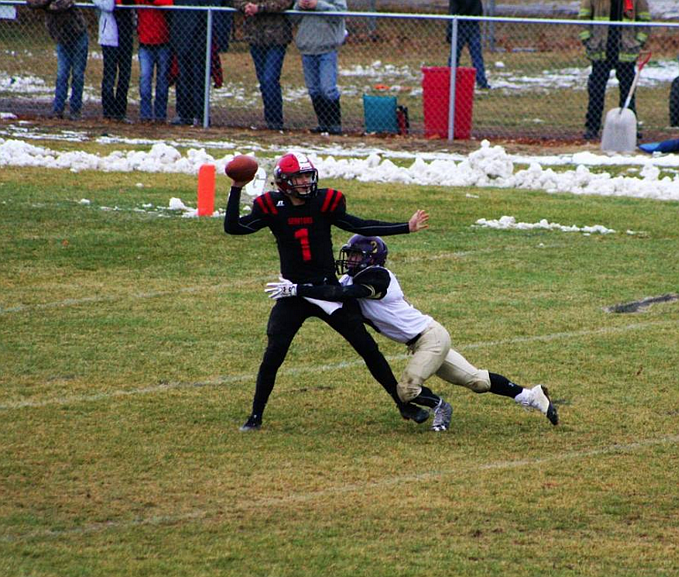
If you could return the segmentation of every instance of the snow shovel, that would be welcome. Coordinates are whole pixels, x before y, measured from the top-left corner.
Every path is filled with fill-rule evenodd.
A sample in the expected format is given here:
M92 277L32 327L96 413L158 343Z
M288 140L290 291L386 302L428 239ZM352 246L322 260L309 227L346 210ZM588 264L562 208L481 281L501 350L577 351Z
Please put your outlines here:
M605 120L601 143L601 150L605 152L620 152L627 153L632 152L636 149L637 139L637 126L636 117L633 111L629 109L629 105L636 88L640 75L641 71L645 65L651 58L651 53L649 53L639 64L633 81L623 107L610 110L607 114Z

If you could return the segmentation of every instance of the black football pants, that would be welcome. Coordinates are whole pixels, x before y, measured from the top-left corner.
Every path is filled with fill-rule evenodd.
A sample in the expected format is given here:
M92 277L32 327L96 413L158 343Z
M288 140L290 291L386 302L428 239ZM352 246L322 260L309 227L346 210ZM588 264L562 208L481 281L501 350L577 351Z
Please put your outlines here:
M585 125L588 131L596 133L600 130L604 105L606 88L611 70L615 68L617 78L619 82L619 107L622 108L632 85L635 74L636 62L604 61L593 61L591 73L588 78L588 93L589 99ZM636 114L635 98L633 95L629 106L630 110Z
M292 341L304 322L311 317L316 317L322 320L345 338L364 360L369 371L395 401L397 400L397 381L388 363L380 351L377 344L364 325L358 303L354 301L345 302L342 308L329 315L317 306L300 297L279 299L271 310L267 328L268 344L258 373L252 413L261 417L274 386L277 373L285 358Z

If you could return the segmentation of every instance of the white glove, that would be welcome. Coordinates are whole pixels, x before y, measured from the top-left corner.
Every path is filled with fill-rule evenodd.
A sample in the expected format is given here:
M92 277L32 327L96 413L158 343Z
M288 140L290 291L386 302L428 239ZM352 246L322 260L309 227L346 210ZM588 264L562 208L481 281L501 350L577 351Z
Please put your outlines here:
M271 299L277 300L282 298L293 297L297 296L297 285L279 276L279 282L273 282L267 283L267 287L265 291Z

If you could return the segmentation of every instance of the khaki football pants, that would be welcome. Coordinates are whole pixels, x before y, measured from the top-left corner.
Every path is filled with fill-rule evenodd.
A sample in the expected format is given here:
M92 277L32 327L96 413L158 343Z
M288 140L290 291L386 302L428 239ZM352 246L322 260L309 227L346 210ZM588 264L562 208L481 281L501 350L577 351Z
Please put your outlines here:
M466 387L477 393L487 392L490 388L490 378L487 370L479 370L466 360L461 354L451 347L451 338L446 329L436 321L432 321L415 343L408 348L411 357L398 383L398 393L400 398L405 404L420 395L422 384L434 374L451 384Z

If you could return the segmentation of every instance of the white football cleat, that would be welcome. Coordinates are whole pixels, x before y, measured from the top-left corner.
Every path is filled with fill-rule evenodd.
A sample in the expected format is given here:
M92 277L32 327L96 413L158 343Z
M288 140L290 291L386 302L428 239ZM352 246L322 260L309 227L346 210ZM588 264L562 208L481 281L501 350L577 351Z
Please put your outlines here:
M551 401L549 397L548 389L542 385L538 385L530 389L531 397L522 405L538 410L544 414L552 424L556 426L559 421L557 410Z

